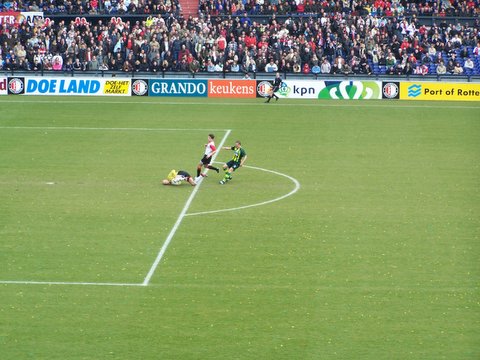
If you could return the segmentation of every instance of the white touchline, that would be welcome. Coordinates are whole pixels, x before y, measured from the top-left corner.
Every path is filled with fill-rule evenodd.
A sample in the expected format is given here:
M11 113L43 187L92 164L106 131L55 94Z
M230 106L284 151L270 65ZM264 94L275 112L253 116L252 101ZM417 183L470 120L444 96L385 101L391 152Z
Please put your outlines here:
M188 213L184 216L193 216L209 214L222 212L233 211L254 207L264 205L275 202L279 201L296 193L300 189L300 185L299 181L292 177L286 174L275 171L257 167L245 165L244 167L271 173L281 176L285 177L292 181L295 185L294 189L288 193L279 197L269 200L258 203L237 207L233 208L229 208L216 210L207 211L192 213Z
M97 131L160 131L221 131L227 131L227 129L193 129L171 128L106 128L84 127L40 127L36 126L34 127L24 126L0 126L0 129L35 130L74 130Z
M131 286L129 287L136 286L143 286L143 284L137 283L106 283L84 282L67 282L45 281L8 281L2 280L4 281L0 281L0 284L16 284L23 285L21 284L28 285L72 285L95 286L121 286L126 287Z
M145 278L142 284L144 286L148 285L156 269L167 249L171 241L187 212L192 202L202 183L201 181L197 186L195 186L191 194L181 212L178 218L167 237L157 256ZM221 149L232 130L227 130L223 138L218 146L219 149ZM219 151L212 156L212 161L214 161Z

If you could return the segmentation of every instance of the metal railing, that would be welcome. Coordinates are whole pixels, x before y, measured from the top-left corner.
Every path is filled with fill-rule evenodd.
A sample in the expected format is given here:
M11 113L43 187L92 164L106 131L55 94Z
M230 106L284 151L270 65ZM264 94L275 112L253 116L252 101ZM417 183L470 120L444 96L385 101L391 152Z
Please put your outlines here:
M28 71L0 71L0 75L14 77L34 76L43 77L63 77L67 76L76 77L107 77L130 78L134 79L143 78L152 78L183 79L188 78L211 79L240 79L244 78L245 74L241 72L179 72L174 71L150 72L138 72L134 71L130 72L103 70L71 71L56 71L50 70ZM432 81L455 82L480 82L480 75L456 75L446 74L440 75L436 74L424 75L400 75L378 74L366 75L368 74L314 74L292 73L282 73L283 79L300 80L368 80L391 81L399 80L416 81ZM255 73L249 73L250 78L262 80L269 79L273 79L275 73L257 72Z

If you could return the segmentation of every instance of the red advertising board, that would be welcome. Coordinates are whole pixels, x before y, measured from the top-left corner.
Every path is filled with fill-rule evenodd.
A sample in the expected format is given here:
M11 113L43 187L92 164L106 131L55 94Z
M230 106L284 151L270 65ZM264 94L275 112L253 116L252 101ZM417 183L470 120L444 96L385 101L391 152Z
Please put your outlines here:
M0 26L1 26L5 24L8 26L12 26L19 22L18 19L20 17L21 13L19 12L0 12Z
M256 80L230 80L222 79L220 80L208 80L208 97L219 98L256 98Z
M13 27L13 26L17 27L21 24L26 23L31 26L34 26L36 18L43 18L43 12L16 12L11 11L7 12L0 12L0 27L4 25L8 27Z

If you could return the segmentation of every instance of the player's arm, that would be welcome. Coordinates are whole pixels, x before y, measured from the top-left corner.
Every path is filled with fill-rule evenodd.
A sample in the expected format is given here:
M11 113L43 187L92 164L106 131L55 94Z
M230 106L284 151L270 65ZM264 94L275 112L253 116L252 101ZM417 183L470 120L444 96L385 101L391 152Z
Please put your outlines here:
M227 150L231 150L234 148L227 146L225 146L220 149Z
M213 157L213 155L217 152L217 148L213 145L210 145L211 152L209 156L209 158Z
M247 159L247 155L245 155L242 159L240 163L241 168Z

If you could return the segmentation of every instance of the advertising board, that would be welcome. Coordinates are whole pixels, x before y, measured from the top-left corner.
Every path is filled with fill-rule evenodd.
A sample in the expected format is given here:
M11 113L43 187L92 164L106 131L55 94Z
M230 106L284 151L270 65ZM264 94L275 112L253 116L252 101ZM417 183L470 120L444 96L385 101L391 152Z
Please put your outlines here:
M400 85L400 100L425 100L470 101L480 101L480 83L456 83L448 82L450 83L442 82L402 82Z
M132 80L132 95L135 96L148 96L148 91L149 87L148 84L149 80L147 79L134 79L136 80Z
M44 18L43 12L26 12L8 11L5 12L0 12L0 27L4 25L7 27L11 27L20 25L24 23L28 24L30 26L34 26L36 18Z
M276 95L285 98L310 99L381 99L381 82L375 81L335 81L313 80L303 81L305 80L283 80L279 90ZM257 81L257 97L265 97L272 91L272 83L269 81Z
M256 98L256 80L223 80L208 80L208 97L217 98Z
M8 93L7 86L8 88L7 81L7 77L0 77L0 95L7 95Z
M208 80L186 79L181 80L165 79L151 79L148 84L149 88L148 95L151 96L174 97L208 97Z
M53 77L8 77L8 93L14 95L24 94L25 95L88 95L111 96L130 96L131 80L127 79L118 80L116 79L92 78Z

